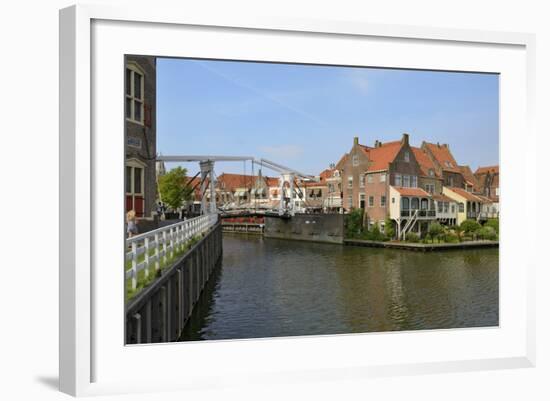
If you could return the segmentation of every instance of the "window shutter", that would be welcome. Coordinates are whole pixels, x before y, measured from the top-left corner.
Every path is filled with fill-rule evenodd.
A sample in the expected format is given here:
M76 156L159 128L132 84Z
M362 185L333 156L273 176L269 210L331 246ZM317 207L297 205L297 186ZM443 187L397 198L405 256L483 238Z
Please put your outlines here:
M146 127L151 128L152 124L151 111L151 107L147 104L145 102L144 107L144 123Z

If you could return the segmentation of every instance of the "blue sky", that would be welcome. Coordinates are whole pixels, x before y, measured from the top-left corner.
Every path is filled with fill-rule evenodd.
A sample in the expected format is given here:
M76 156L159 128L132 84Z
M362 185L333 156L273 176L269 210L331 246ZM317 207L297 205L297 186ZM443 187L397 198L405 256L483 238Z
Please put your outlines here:
M400 139L403 132L409 133L412 145L419 146L423 140L449 144L458 164L469 164L473 170L482 165L498 164L498 75L341 67L175 59L157 59L157 150L165 155L181 154L248 155L269 159L315 176L350 150L354 136L359 136L360 143L372 146L375 140L388 141ZM227 172L243 173L243 162L216 164L216 173ZM191 174L198 170L198 164L184 164ZM248 174L251 167L249 163L246 167ZM266 170L263 174L275 174Z

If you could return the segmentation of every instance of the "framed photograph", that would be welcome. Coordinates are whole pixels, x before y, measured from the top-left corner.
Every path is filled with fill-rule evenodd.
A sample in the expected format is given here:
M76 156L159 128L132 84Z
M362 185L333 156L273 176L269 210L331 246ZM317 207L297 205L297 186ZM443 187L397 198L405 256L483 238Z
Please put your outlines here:
M533 185L534 139L531 123L534 81L534 36L525 34L469 31L347 22L268 19L241 20L136 9L117 9L101 6L73 6L60 12L60 233L60 390L75 395L195 389L255 382L282 383L301 380L474 370L533 366L535 357L533 269L537 262L524 230L534 230L527 188Z

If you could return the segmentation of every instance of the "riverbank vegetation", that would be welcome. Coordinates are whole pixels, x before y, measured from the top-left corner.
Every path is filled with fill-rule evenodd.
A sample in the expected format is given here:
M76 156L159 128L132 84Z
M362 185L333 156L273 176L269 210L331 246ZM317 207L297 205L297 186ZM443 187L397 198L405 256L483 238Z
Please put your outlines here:
M426 231L421 234L411 231L406 234L403 242L428 244L431 243L458 243L470 241L487 240L498 241L499 227L499 223L498 219L490 219L483 225L476 221L471 219L463 221L460 225L452 226L446 226L436 222L431 223ZM345 216L345 236L349 239L354 239L376 241L397 241L394 223L389 217L386 218L383 231L376 222L369 229L367 222L367 216L363 209L353 209L350 213Z

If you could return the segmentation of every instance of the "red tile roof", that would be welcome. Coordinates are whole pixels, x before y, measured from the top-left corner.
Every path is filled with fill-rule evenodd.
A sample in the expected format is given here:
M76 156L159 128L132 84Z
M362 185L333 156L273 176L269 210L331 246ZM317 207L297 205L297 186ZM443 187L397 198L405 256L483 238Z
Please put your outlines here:
M451 187L447 189L449 189L459 195L468 200L476 202L482 202L482 200L477 196L461 188L455 187Z
M492 203L495 202L491 199L482 195L475 195L484 203Z
M431 195L427 192L420 188L400 187L392 187L403 196L416 196L427 197L431 197Z
M426 142L425 145L432 154L443 170L460 173L461 172L457 165L456 161L452 155L448 146L444 145L429 143Z
M383 143L380 146L372 148L365 146L361 145L363 151L367 154L369 161L369 165L366 171L376 171L385 170L389 168L389 164L393 161L399 152L402 146L402 142L400 141L395 141Z
M479 183L477 179L472 172L469 166L458 166L459 170L461 171L462 175L467 182L471 185L473 186L475 191L479 191L480 187Z
M432 199L434 199L436 201L451 202L455 202L454 200L442 194L434 194L433 196L432 194Z
M433 172L435 177L440 177L434 164L424 151L420 148L415 147L411 147L414 155L420 167L422 174L427 177L432 177L429 173L430 168Z
M333 173L335 169L326 169L320 173L320 178L322 182L328 178L332 177Z
M229 173L223 173L217 177L218 185L220 188L223 183L223 190L233 191L237 188L241 188L245 187L250 188L254 186L259 176L255 175L248 175ZM263 178L268 186L278 186L278 178L273 177L263 176Z
M494 165L496 166L491 166L479 167L475 172L476 175L480 174L484 174L489 173L498 174L499 172L499 165Z
M266 182L269 187L278 187L279 185L279 179L275 177L266 177Z

